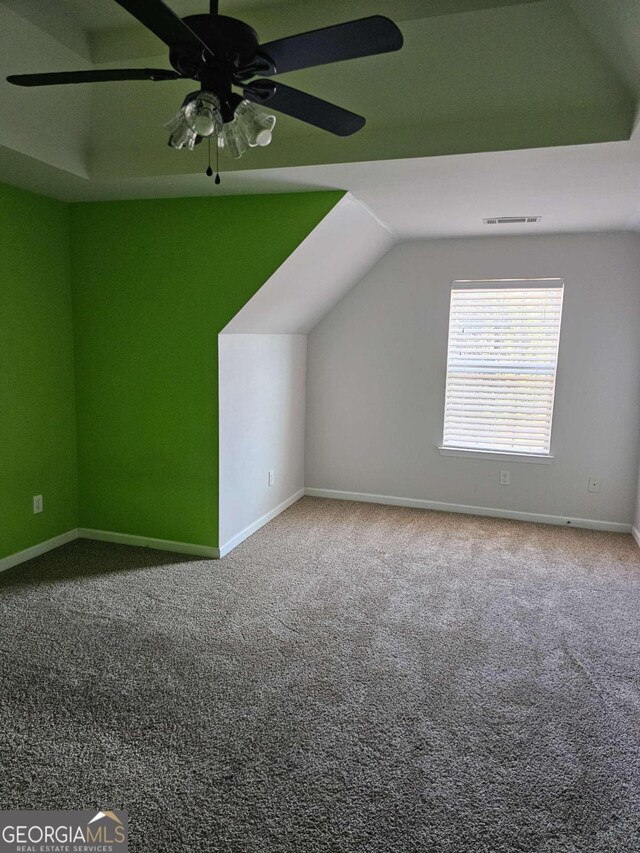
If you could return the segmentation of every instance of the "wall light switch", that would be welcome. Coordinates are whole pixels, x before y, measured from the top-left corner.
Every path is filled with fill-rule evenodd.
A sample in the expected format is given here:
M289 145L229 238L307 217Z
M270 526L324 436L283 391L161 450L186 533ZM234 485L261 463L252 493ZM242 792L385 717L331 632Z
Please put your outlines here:
M510 471L506 470L501 470L500 473L500 480L499 478L500 485L510 485Z
M588 491L591 493L599 493L601 486L601 478L590 478L588 482Z
M274 472L275 471L271 470L268 473L268 485L273 487L274 483Z
M43 510L43 495L33 496L33 514L41 513Z

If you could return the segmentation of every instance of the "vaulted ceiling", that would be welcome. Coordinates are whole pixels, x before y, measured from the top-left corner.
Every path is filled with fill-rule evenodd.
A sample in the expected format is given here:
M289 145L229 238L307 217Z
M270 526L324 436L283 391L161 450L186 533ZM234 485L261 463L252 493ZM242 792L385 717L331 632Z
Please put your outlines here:
M225 164L226 170L255 170L607 142L631 137L640 80L640 4L635 0L377 0L342 0L338 3L321 0L221 0L221 13L245 19L265 40L376 13L386 14L397 21L405 37L405 48L397 53L291 73L280 79L367 116L367 127L352 138L340 139L284 116L279 118L272 145ZM190 81L113 83L32 89L14 88L2 80L11 73L136 66L170 67L164 45L111 0L1 0L0 5L0 168L0 175L26 162L40 163L85 182L201 174L206 164L204 146L194 152L169 150L163 124L178 109L185 94L198 87ZM180 16L205 11L207 1L168 0Z

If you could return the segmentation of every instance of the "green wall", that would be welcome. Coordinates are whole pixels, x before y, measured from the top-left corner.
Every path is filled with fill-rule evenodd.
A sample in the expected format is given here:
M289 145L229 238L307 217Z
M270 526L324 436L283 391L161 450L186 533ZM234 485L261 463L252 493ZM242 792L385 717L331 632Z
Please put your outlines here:
M341 192L93 203L71 205L71 246L75 336L80 526L210 546L218 545L218 446L217 335L224 326L338 201Z
M76 455L75 436L73 353L69 264L69 213L67 205L0 184L0 559L77 527ZM33 515L31 498L38 493L44 496L44 513Z

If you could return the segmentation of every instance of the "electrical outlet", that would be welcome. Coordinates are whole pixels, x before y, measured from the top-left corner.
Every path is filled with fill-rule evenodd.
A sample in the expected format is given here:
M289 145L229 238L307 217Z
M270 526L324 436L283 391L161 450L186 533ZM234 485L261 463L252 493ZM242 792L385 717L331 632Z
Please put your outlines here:
M599 493L601 486L601 478L589 478L588 485L588 491L591 493Z
M33 514L41 513L43 510L43 495L33 496Z
M273 487L274 483L274 472L275 471L271 470L268 473L268 485Z
M506 470L501 470L499 480L500 485L510 485L510 471Z

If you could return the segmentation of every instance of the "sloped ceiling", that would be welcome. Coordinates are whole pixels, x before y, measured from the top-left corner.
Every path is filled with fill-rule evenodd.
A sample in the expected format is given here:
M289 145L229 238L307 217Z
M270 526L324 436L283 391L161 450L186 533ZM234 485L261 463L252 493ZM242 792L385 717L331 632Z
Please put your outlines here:
M392 247L398 239L362 204L348 194L341 199L298 247L229 322L220 334L307 334Z
M398 53L283 75L282 80L366 115L368 126L353 138L339 139L284 116L279 119L272 145L225 164L225 169L251 170L557 146L629 139L633 125L640 65L640 4L635 0L394 0L333 2L254 0L222 0L221 11L252 23L263 40L374 13L387 14L398 22L405 37L405 48ZM0 144L9 163L11 152L91 180L199 174L203 170L205 151L179 152L168 149L162 124L175 112L194 83L180 81L165 83L126 83L24 90L0 81ZM111 0L1 0L0 5L0 74L88 67L147 66L169 67L165 47ZM205 11L206 1L169 0L180 15Z

